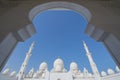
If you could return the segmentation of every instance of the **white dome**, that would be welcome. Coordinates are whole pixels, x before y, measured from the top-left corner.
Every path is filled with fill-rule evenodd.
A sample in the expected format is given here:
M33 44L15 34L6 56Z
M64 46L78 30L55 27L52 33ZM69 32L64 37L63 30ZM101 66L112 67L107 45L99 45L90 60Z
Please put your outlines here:
M46 62L42 62L40 65L39 69L47 69L48 67L47 63Z
M18 72L16 75L16 78L18 78L19 74Z
M62 59L59 58L55 60L54 63L54 67L58 66L58 65L62 67L64 67L64 64Z
M64 69L62 67L58 65L58 66L55 67L55 71L58 72L60 72Z
M106 76L108 74L104 71L102 71L101 74L101 76Z
M92 77L92 74L91 73L87 74L90 76L88 77Z
M116 71L119 72L120 72L120 68L119 70L118 66L116 66Z
M30 72L34 72L34 68L33 67L30 71Z
M9 73L10 69L8 68L6 69L1 73L5 75Z
M33 68L29 71L29 75L35 74L34 73L34 68Z
M15 77L16 75L16 71L13 71L10 75L10 77Z
M88 71L85 67L83 70L84 73L88 73Z
M33 78L36 78L37 77L37 73L36 72L33 76Z
M77 63L73 62L70 64L70 70L77 69L78 69L78 67Z
M114 71L113 70L109 68L107 72L109 73L107 74L114 74Z

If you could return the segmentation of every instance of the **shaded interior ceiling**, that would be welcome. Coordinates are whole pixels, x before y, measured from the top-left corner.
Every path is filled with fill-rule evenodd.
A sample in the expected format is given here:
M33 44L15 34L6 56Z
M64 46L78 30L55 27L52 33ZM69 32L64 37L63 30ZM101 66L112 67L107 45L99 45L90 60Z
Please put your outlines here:
M92 2L94 1L94 2L98 2L100 4L105 7L110 9L110 10L113 10L115 12L120 15L120 5L119 5L120 4L120 0L84 0L84 1L92 1ZM0 15L3 14L4 12L6 12L12 8L13 8L19 5L19 4L21 4L22 2L24 2L24 1L29 1L29 0L0 0ZM52 1L61 1L61 0L52 0ZM65 1L71 1L71 0L65 0ZM81 0L78 0L78 1L81 1ZM41 0L40 0L41 1ZM49 1L49 0L48 0ZM63 0L64 1L64 0Z

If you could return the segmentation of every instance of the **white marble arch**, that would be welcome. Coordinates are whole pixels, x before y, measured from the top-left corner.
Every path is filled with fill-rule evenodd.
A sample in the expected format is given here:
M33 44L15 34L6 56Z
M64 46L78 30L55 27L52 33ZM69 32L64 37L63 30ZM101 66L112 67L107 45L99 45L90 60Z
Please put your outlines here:
M86 8L82 6L75 3L63 1L52 1L54 2L50 2L35 6L29 13L29 17L30 21L34 21L33 20L35 17L36 16L41 12L42 12L46 10L52 9L55 10L59 9L68 10L72 10L81 14L85 19L85 21L86 19L88 23L90 21L92 16L90 11Z

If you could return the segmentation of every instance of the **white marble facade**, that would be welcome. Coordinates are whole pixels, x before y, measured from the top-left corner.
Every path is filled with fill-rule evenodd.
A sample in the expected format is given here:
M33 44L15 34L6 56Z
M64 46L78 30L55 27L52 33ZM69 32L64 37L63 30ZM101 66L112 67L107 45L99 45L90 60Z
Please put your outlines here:
M21 67L19 72L17 74L16 71L10 72L10 69L5 69L0 75L0 80L120 80L120 70L117 66L115 69L117 71L115 71L110 68L108 68L107 72L103 71L101 73L99 72L98 71L97 67L93 59L85 42L83 42L85 50L86 50L86 53L92 69L92 73L91 73L85 68L82 69L84 70L79 70L78 66L76 62L71 62L69 69L70 70L65 69L64 65L64 61L63 60L59 58L55 60L53 64L53 68L49 71L48 70L48 64L46 62L42 62L40 65L38 70L36 71L35 72L33 67L28 73L24 74L22 73L26 73L25 72L26 67L23 66L23 64L27 65L26 60L29 60L30 56L26 58L25 59ZM31 54L31 48L33 48L33 44L32 44L29 50L27 55L25 56L28 56L28 54ZM21 73L23 74L20 74Z
M70 66L70 70L68 72L64 67L64 63L62 59L58 58L59 59L56 59L53 66L54 66L52 70L50 71L48 71L48 66L46 62L42 62L40 65L39 69L36 71L34 71L33 67L28 73L24 75L24 78L20 80L96 80L95 76L96 77L93 73L91 73L85 68L83 68L82 72L81 69L80 71L76 62L71 62ZM113 70L109 68L107 71L108 72L102 71L100 75L100 80L120 80L120 70L117 66L116 68L116 71L113 71ZM18 76L16 72L15 71L11 72L10 73L10 69L5 69L0 75L0 80L16 80Z

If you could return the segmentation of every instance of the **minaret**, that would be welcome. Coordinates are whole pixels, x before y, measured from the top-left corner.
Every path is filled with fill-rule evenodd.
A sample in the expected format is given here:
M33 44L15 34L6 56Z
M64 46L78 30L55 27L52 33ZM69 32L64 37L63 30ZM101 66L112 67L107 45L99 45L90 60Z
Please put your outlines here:
M28 52L27 53L23 63L22 64L22 65L19 72L18 79L19 80L21 80L23 78L24 74L25 71L29 60L31 55L32 50L34 46L34 42L33 42L30 47Z
M83 42L84 48L86 52L86 54L88 58L90 64L94 75L95 77L99 78L100 76L99 72L95 63L93 60L92 56L84 40ZM96 79L99 80L101 79Z

